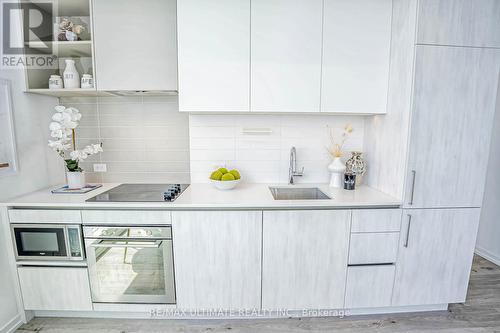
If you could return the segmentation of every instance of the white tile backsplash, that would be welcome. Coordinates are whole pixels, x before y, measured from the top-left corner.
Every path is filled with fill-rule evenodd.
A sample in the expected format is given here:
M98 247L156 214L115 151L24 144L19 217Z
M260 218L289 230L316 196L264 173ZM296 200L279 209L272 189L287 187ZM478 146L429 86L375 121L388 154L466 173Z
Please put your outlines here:
M134 183L147 182L190 182L189 129L189 120L187 114L178 112L178 96L134 97L100 97L78 98L61 98L60 103L68 107L73 106L80 110L83 116L81 123L77 130L77 144L79 148L91 143L102 142L104 152L86 160L82 165L90 182L130 182ZM95 162L107 164L107 173L93 173L93 166Z
M288 176L289 152L291 147L295 146L297 150L297 162L299 168L305 168L303 177L297 178L297 182L310 183L324 183L329 181L327 166L330 162L330 157L326 149L329 144L329 128L333 128L336 136L340 136L346 124L350 124L354 127L354 131L345 145L345 151L363 150L364 122L364 117L360 116L314 115L189 115L190 131L190 142L191 178L192 182L207 182L211 171L221 166L239 169L245 181L265 183L286 183ZM255 134L256 130L264 130L270 133Z

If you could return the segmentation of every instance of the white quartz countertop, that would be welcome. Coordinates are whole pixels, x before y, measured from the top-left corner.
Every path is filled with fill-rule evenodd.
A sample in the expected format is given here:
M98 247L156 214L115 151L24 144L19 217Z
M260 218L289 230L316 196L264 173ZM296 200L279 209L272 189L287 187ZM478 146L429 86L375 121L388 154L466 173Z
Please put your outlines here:
M58 187L57 186L37 191L0 203L0 205L12 207L68 208L111 208L122 209L131 208L154 209L307 209L357 207L396 207L402 204L399 200L367 186L361 186L353 191L331 188L324 184L307 184L293 185L293 187L318 187L332 199L328 200L274 200L268 186L288 187L287 185L243 183L233 190L223 191L214 188L212 184L192 184L173 202L143 202L139 203L127 202L86 202L86 200L121 184L118 183L106 183L100 188L85 194L52 194L51 190Z

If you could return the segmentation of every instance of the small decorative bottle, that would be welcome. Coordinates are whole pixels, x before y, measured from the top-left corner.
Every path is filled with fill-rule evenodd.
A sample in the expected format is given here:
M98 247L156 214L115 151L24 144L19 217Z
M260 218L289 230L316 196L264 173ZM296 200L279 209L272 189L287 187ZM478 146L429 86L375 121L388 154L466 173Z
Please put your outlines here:
M81 88L84 89L89 89L94 87L93 80L93 79L92 75L88 74L83 74L81 80Z
M362 156L362 152L357 151L353 151L350 158L346 161L346 173L351 173L356 175L356 186L359 186L362 182L363 175L365 174L366 170L366 163L363 158Z
M65 62L66 66L63 74L64 82L64 88L80 88L80 77L75 65L75 61L71 59L66 59Z
M63 87L63 83L62 79L60 75L51 75L49 79L49 89L62 89Z

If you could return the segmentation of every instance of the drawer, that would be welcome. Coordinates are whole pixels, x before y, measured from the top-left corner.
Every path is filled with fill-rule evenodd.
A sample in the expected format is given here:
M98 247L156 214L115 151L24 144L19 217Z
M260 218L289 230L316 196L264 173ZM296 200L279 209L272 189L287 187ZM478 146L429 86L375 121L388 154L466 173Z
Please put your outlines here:
M390 306L392 297L395 269L395 265L376 265L372 266L348 266L345 301L345 308L350 309L355 308L378 307Z
M87 268L63 267L23 267L18 267L18 276L25 310L88 311L92 311L91 293Z
M81 224L81 212L78 210L39 210L17 209L8 210L10 223L47 223L70 224Z
M145 211L127 210L82 210L82 219L84 224L117 224L142 225L171 224L171 211L151 211L143 210Z
M402 209L369 209L365 210L352 210L352 225L351 232L355 233L360 232L400 232L401 224Z
M399 233L359 233L357 234L351 234L350 239L349 261L349 265L370 264L377 264L392 263L396 262L399 242Z

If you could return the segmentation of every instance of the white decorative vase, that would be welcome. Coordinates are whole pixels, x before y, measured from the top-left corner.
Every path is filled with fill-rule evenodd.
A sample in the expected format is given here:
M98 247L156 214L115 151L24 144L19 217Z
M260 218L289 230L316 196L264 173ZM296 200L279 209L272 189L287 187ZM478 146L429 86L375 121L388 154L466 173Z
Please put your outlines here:
M63 74L64 84L64 88L80 88L80 77L75 65L75 61L71 59L66 59L65 62L66 66L64 71Z
M78 171L72 172L67 171L69 172L66 173L67 177L67 185L69 189L80 189L85 187L86 186L85 175L83 171L79 172Z
M340 157L335 157L332 162L328 165L328 170L329 170L331 174L330 183L329 187L339 188L343 188L343 180L344 174L346 167L342 161Z

